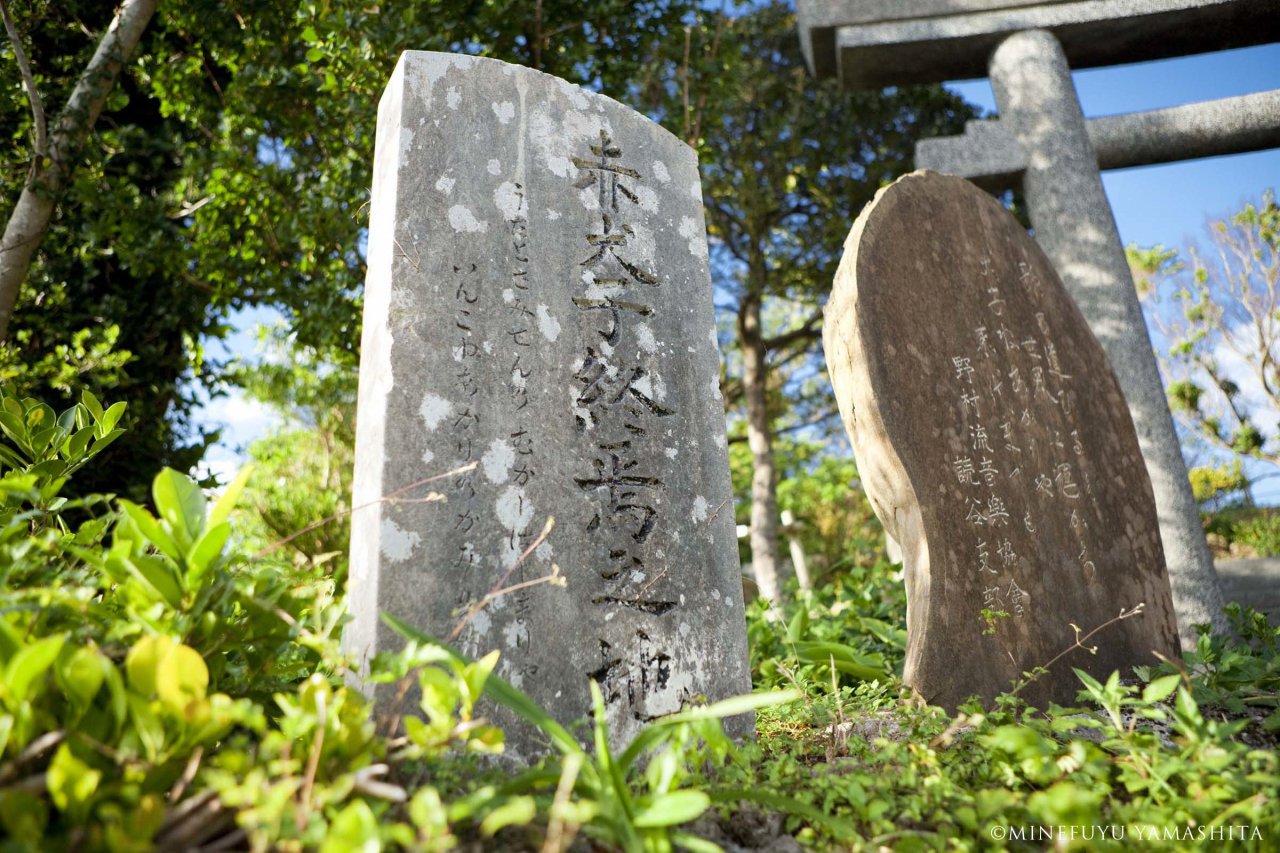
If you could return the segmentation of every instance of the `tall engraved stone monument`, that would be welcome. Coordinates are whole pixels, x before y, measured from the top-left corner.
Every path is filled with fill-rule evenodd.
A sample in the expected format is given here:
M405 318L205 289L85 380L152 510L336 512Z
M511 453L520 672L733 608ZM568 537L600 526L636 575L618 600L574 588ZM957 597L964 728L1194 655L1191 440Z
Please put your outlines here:
M609 99L539 72L488 59L424 52L404 53L379 105L360 378L348 644L362 659L400 643L377 615L384 610L436 637L447 638L466 608L494 590L515 587L476 614L455 641L470 655L501 651L498 672L567 724L590 715L589 679L601 684L614 737L625 742L643 723L700 698L724 698L750 689L719 373L699 179L694 151L652 121ZM425 477L476 464L434 485L444 502L414 502L423 490L380 501ZM531 756L538 746L516 726L508 750ZM550 516L555 529L522 563ZM567 586L538 582L557 565ZM485 713L511 725L498 708Z
M1077 635L1117 619L1088 641L1097 653L1075 648L1021 694L1034 705L1072 702L1079 687L1070 666L1101 676L1179 653L1177 629L1149 479L1121 390L1100 346L1045 256L1018 222L987 194L961 178L916 171L882 191L860 216L849 235L826 314L824 340L829 372L871 504L888 531L902 544L908 596L908 646L904 677L928 702L953 707L969 695L995 696L1026 671L1048 663L1074 645Z

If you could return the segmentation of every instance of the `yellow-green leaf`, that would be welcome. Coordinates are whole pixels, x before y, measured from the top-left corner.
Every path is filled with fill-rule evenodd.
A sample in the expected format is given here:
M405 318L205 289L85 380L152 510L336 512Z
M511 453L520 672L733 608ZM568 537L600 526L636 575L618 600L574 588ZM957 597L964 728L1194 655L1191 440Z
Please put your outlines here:
M1172 695L1182 681L1182 677L1176 673L1154 680L1144 688L1143 697L1144 702L1152 703L1161 701Z
M15 701L21 702L27 699L35 683L49 670L61 649L65 638L63 634L41 639L21 649L8 664L5 674L5 679L9 694Z
M189 546L205 525L206 501L201 489L186 476L170 468L164 468L153 480L153 498L162 518L168 522L180 546L185 548Z
M160 668L161 664L176 644L176 640L164 635L152 635L141 639L132 647L126 657L126 670L130 686L135 692L148 697L156 695Z
M647 806L641 809L634 819L635 827L646 828L672 826L690 821L701 815L710 805L710 798L705 792L694 790L684 790L672 792L658 797Z
M204 698L208 689L209 673L206 663L197 651L186 645L175 645L159 662L156 678L156 691L163 703L176 713L181 713L190 702Z
M247 483L253 471L253 466L245 466L227 486L209 514L208 525L213 526L225 521L229 516Z
M86 803L96 790L102 773L76 758L67 744L63 743L56 752L46 772L46 784L51 798L60 810L76 813Z
M511 799L489 812L481 822L481 832L487 836L492 836L505 827L513 825L522 825L531 822L536 815L536 805L532 797L520 796Z
M225 521L206 529L192 546L187 556L187 562L193 575L189 578L189 582L195 579L216 562L221 555L231 532L231 524Z

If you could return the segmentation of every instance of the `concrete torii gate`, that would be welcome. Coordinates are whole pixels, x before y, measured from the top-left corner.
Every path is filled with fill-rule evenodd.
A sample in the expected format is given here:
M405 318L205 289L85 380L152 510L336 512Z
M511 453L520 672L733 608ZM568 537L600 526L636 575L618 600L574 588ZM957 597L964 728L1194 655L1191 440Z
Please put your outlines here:
M966 177L992 190L1006 189L1020 178L1037 240L1048 255L1108 355L1127 398L1152 483L1178 622L1184 645L1194 641L1193 624L1209 622L1221 631L1223 602L1123 248L1099 170L1280 147L1280 90L1156 111L1085 121L1071 77L1068 58L1078 67L1116 64L1280 41L1280 0L797 0L798 23L806 61L816 76L837 76L850 89L972 78L988 72L1001 114L1000 120L970 122L963 136L919 141L915 165Z

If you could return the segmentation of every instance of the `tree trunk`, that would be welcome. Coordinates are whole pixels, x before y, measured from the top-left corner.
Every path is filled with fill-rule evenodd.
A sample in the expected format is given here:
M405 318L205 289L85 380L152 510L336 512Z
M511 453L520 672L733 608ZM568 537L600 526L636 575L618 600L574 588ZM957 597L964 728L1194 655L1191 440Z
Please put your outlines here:
M747 413L747 438L753 461L751 491L750 540L753 570L760 596L772 603L780 603L781 597L778 577L778 517L774 453L772 445L772 427L767 411L767 349L761 327L761 296L758 290L743 299L739 321L739 329L744 363L743 382Z
M47 233L58 195L67 185L84 143L99 114L123 66L136 47L157 5L158 0L124 0L60 114L46 152L34 151L34 166L0 238L0 343L5 340L20 289L27 276L36 250Z

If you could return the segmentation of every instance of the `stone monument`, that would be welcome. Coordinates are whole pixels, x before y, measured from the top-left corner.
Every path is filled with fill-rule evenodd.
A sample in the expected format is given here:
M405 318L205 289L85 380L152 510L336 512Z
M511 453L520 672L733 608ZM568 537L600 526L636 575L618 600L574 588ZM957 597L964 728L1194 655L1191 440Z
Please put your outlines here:
M1194 642L1194 624L1207 622L1223 629L1221 591L1205 539L1122 246L1098 170L1280 146L1280 91L1121 116L1085 121L1072 83L1068 61L1078 67L1116 64L1266 43L1280 39L1280 19L1273 0L908 0L904 2L844 0L798 0L797 13L804 52L815 75L837 76L853 88L941 81L989 73L1002 119L971 123L963 137L919 141L915 165L968 177L994 190L1022 183L1034 232L1111 360L1125 394L1153 486L1183 643Z
M904 680L931 703L952 707L973 693L990 700L1030 669L1055 661L1048 676L1031 682L1021 693L1033 705L1073 702L1079 686L1069 667L1079 667L1099 677L1178 654L1177 629L1149 479L1119 385L1099 344L1043 253L1016 220L985 192L959 178L917 171L882 191L858 218L848 239L825 316L824 343L828 367L868 497L885 528L902 546L908 597L908 644ZM1077 636L1105 625L1088 643L1097 654L1073 647Z
M653 122L612 100L531 69L460 55L409 51L402 56L379 106L359 393L348 646L363 659L400 641L378 618L384 610L443 640L471 613L455 642L471 656L500 650L499 673L568 725L591 714L589 679L600 683L614 740L623 744L646 722L697 700L749 692L749 673L699 176L694 151ZM508 728L508 751L531 757L540 745L499 709L485 709ZM416 502L404 487L449 470L458 472L434 486L444 502ZM475 608L487 595L511 588L482 609ZM538 535L553 516L554 530L539 544ZM563 588L543 581L560 574Z

